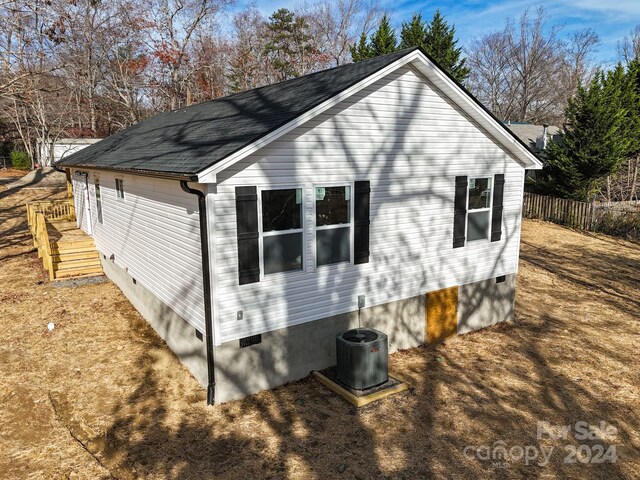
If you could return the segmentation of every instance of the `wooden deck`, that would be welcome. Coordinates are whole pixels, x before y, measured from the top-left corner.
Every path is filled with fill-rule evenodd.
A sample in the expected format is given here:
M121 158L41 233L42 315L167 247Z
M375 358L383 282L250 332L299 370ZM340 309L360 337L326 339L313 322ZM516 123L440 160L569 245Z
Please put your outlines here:
M29 227L34 238L34 244L38 249L38 256L42 258L44 267L49 271L50 280L72 277L102 275L103 273L94 240L77 227L73 210L72 200L68 200L66 208L63 202L57 202L53 205L42 202L35 204L27 204L27 214L29 222Z

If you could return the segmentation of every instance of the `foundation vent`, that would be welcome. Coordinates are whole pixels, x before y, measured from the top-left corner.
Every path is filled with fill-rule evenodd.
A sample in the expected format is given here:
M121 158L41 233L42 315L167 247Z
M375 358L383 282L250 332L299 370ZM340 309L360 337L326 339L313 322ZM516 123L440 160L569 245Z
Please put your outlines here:
M259 344L262 342L261 334L257 334L259 335L255 335L247 337L242 338L239 340L239 344L240 348L244 348L252 345Z

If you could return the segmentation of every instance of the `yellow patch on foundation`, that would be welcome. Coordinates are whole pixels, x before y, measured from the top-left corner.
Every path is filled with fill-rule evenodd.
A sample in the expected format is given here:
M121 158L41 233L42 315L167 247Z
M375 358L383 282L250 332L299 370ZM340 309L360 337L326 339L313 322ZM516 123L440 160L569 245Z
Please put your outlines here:
M457 334L457 318L458 286L427 293L426 301L426 338L429 343L438 342Z

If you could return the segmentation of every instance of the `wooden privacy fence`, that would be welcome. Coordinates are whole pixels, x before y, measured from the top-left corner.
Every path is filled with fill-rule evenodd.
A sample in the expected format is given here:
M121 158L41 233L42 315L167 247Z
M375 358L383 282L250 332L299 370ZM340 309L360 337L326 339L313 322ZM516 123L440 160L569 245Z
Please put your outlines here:
M524 196L523 215L527 218L532 218L557 223L575 228L587 230L591 230L594 220L595 209L593 203L582 202L546 196L525 192Z
M640 202L636 201L626 202L594 202L590 203L552 197L524 192L523 215L527 218L539 219L552 222L579 229L594 231L603 231L607 233L616 234L624 236L637 237L638 233L636 225L640 222ZM625 220L627 224L618 232L610 231L612 219Z

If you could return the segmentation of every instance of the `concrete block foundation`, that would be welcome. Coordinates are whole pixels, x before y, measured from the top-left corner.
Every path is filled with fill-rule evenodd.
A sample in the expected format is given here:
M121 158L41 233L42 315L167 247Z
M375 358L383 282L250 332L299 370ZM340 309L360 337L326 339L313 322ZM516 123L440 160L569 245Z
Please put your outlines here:
M335 336L359 325L358 312L355 311L261 334L261 342L241 349L238 340L230 341L214 348L216 386L215 401L219 403L236 399L306 377L312 370L321 370L335 364ZM101 259L104 272L120 289L138 311L151 325L204 388L208 382L205 342L196 337L194 328L143 286L134 282L129 274L109 260ZM503 282L497 283L495 278L460 286L458 293L457 315L458 319L457 333L461 334L514 318L515 274L506 276ZM385 332L389 339L389 352L419 346L426 341L426 295L419 296L361 310L360 326L374 328Z
M457 334L462 334L490 326L496 323L513 319L514 311L516 274L504 275L504 281L499 282L496 278L492 278L459 287L457 315L458 314Z
M335 365L336 335L358 326L358 312L355 311L262 334L262 343L240 349L238 340L228 342L215 348L216 380L216 401L225 402L306 377L312 370L319 370ZM389 352L417 346L424 343L425 333L425 296L421 295L416 297L387 304L363 309L361 315L361 325L383 331L389 336Z
M206 388L208 376L206 360L206 349L205 342L196 337L194 327L181 317L143 286L138 283L134 283L133 278L125 271L110 260L101 257L102 268L107 277L116 284L136 309L166 343L202 386Z

